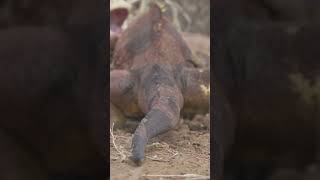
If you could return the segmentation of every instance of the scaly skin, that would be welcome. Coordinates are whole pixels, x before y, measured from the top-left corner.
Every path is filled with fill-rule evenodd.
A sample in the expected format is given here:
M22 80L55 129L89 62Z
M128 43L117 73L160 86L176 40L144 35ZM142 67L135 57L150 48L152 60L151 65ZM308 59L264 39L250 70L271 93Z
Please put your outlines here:
M110 99L112 104L127 116L144 116L136 130L132 142L133 147L132 154L132 159L137 165L141 165L144 159L144 153L147 142L152 138L171 129L178 124L182 108L188 104L195 104L209 107L209 95L210 91L209 80L209 69L205 70L197 69L190 63L191 57L191 52L186 44L179 34L169 22L167 18L166 12L161 10L158 5L151 4L149 11L130 25L126 31L119 38L115 48L113 60L115 70L112 70L110 76Z

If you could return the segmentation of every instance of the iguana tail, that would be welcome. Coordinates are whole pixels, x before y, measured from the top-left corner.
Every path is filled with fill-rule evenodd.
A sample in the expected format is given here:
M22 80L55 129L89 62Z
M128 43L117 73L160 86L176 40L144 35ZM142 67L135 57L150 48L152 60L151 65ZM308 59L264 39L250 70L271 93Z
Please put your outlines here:
M169 66L161 65L158 64L149 65L143 69L143 73L140 77L140 91L138 96L138 100L140 108L147 114L142 120L135 132L132 142L133 147L132 154L132 159L136 164L140 165L144 159L144 155L145 147L149 139L150 139L171 129L178 124L180 117L180 112L182 108L183 104L183 97L181 91L174 78L173 73Z

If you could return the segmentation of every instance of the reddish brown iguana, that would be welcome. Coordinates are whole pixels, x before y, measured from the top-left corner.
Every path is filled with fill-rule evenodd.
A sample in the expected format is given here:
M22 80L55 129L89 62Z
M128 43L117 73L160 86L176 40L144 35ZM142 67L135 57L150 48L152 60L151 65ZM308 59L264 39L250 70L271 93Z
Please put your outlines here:
M155 4L150 4L150 10L135 21L125 30L119 38L115 48L113 60L115 70L112 70L110 76L110 99L112 104L127 116L144 116L136 130L132 142L132 160L139 165L143 162L145 147L149 139L150 139L173 128L179 122L181 109L189 104L198 105L208 104L210 91L209 80L209 69L196 69L194 65L188 62L192 59L191 52L185 42L180 35L169 22L165 11Z

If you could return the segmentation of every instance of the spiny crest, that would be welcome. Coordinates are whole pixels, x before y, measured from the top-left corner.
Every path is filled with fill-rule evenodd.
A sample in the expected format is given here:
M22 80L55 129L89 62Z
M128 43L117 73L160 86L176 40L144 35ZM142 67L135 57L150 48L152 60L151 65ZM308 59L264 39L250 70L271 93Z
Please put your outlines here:
M175 29L168 18L166 9L166 5L162 2L158 1L153 1L150 5L149 11L145 13L138 18L133 22L130 23L128 27L118 41L115 48L114 57L114 66L117 68L130 67L133 63L135 61L135 57L139 57L141 54L145 53L149 54L151 58L148 58L148 61L152 61L149 59L154 59L160 53L164 55L162 59L169 60L173 58L171 57L176 57L176 62L185 61L182 59L190 59L191 53L189 49L179 33Z
M163 29L163 19L161 7L164 8L165 4L161 3L160 7L159 4L154 2L152 2L149 7L149 11L140 16L140 17L133 22L129 24L129 26L125 31L118 41L119 42L117 45L121 50L124 46L128 53L137 54L141 52L150 46L154 41L160 37L160 33ZM115 53L117 52L116 50Z
M164 0L157 0L153 1L153 4L158 6L162 14L163 13L167 12L167 5Z

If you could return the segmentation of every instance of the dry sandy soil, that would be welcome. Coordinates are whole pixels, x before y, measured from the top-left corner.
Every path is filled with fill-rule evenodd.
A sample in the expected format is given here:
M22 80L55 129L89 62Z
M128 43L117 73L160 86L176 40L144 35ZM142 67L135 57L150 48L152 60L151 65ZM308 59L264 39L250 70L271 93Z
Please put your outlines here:
M132 135L131 130L127 129L115 130L111 129L110 142L110 170L112 180L121 180L130 179L134 180L171 179L209 179L210 173L210 119L209 114L205 115L197 115L191 120L183 120L179 127L151 140L147 146L146 151L146 159L143 165L139 167L134 166L128 158L131 154L131 148L130 150ZM157 177L150 177L154 175Z

